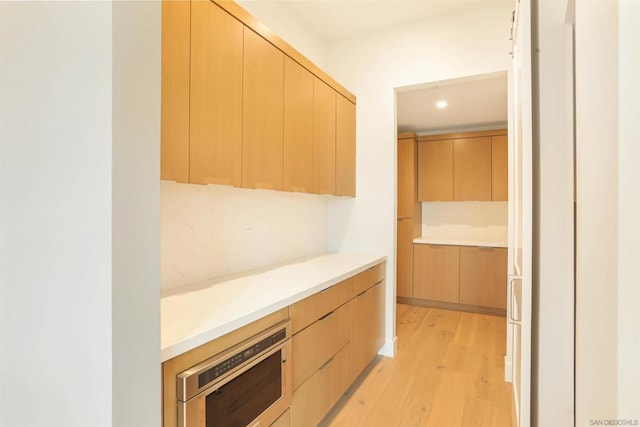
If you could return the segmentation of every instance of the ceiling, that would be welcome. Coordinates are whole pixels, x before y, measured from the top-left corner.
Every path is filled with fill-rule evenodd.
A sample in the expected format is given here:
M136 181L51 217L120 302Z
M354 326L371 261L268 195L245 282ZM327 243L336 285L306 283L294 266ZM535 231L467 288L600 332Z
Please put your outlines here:
M487 1L513 3L513 0L339 0L291 0L287 1L277 1L278 5L286 7L316 34L327 42L333 41L392 28L399 25L419 21L471 7L486 5Z
M435 86L399 91L397 95L397 124L399 132L433 133L439 131L480 129L507 126L507 80L506 73L496 76L495 74L485 77L444 82ZM436 101L446 100L448 105L445 109L436 108Z
M433 19L473 8L485 8L490 4L513 4L514 0L247 0L242 3L263 2L272 7L286 8L305 27L326 43L387 30L400 25ZM438 87L425 87L417 89L399 91L397 95L397 123L399 132L412 131L421 133L472 128L493 128L505 126L507 122L507 84L506 75L478 77L440 83ZM435 102L443 98L448 99L449 106L443 110L435 109Z

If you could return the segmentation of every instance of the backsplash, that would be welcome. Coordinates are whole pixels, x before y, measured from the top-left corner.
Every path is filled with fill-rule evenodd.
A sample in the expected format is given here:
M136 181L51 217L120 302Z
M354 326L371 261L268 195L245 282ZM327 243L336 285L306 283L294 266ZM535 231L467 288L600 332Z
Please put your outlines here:
M163 290L265 266L327 251L327 196L259 190L241 189L227 186L182 184L161 182L161 269Z
M433 238L445 238L450 237L479 239L491 241L506 241L508 232L508 202L422 202L422 236Z

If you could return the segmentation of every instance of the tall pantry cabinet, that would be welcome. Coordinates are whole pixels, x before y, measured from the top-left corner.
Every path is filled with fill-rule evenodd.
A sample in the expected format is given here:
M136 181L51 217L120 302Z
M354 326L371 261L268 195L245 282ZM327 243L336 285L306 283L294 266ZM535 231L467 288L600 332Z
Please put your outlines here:
M397 158L397 268L396 282L397 286L397 296L409 298L413 297L413 239L421 235L422 213L421 204L418 200L417 187L416 183L418 162L417 141L414 133L398 133Z

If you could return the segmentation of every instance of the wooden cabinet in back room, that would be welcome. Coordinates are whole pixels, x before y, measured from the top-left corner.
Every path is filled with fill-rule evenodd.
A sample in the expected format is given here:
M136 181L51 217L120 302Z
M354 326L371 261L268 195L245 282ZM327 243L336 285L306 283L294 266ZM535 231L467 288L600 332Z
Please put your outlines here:
M453 192L453 200L458 201L490 201L492 188L492 171L491 167L492 155L492 144L491 137L476 137L474 138L462 138L453 140L453 152L454 172L453 181L454 185Z
M453 177L454 164L453 159L453 140L438 140L419 142L418 147L418 192L420 201L452 201L454 192L453 189L454 184Z
M439 245L419 244L414 244L414 297L419 299L457 303L459 302L459 250L458 246Z
M460 303L470 305L506 309L507 282L506 278L507 272L507 248L481 247L460 247Z

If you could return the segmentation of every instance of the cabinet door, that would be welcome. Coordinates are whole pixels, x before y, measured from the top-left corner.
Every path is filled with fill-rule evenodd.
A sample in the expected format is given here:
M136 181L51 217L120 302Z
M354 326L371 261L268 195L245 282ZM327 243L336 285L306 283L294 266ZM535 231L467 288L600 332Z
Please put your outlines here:
M506 135L492 136L492 200L497 201L508 201L508 140Z
M397 164L397 214L398 218L412 218L415 214L417 200L416 193L417 151L417 145L414 139L398 139L397 155L398 159Z
M397 297L413 297L413 238L414 220L410 218L408 219L402 219L397 221L397 272Z
M454 149L454 200L459 201L491 201L491 181L492 177L491 166L492 146L491 137L477 137L475 138L469 138L455 139L453 143Z
M320 194L335 194L336 176L336 93L331 87L316 77L314 77L313 88L314 93L313 126L313 192Z
M282 190L283 166L283 104L284 54L246 26L244 32L243 91L243 127L242 150L242 187Z
M449 201L453 200L453 140L441 140L437 141L420 142L418 145L418 189L420 201Z
M460 303L474 305L506 309L507 263L507 248L460 247Z
M336 195L355 197L356 193L356 132L356 115L355 104L340 95L336 95Z
M185 183L189 182L189 84L190 54L190 1L168 1L164 0L162 4L162 56L161 111L161 179Z
M290 58L285 56L284 61L284 128L283 189L287 191L312 192L312 163L314 104L314 76L307 70Z
M459 248L454 246L414 244L414 297L416 298L456 303L459 303Z
M243 25L211 1L193 1L191 5L191 74L190 97L190 183L241 186L242 90L242 67Z
M351 300L352 310L352 324L351 347L352 375L351 382L353 382L374 358L384 343L384 280L365 291Z

